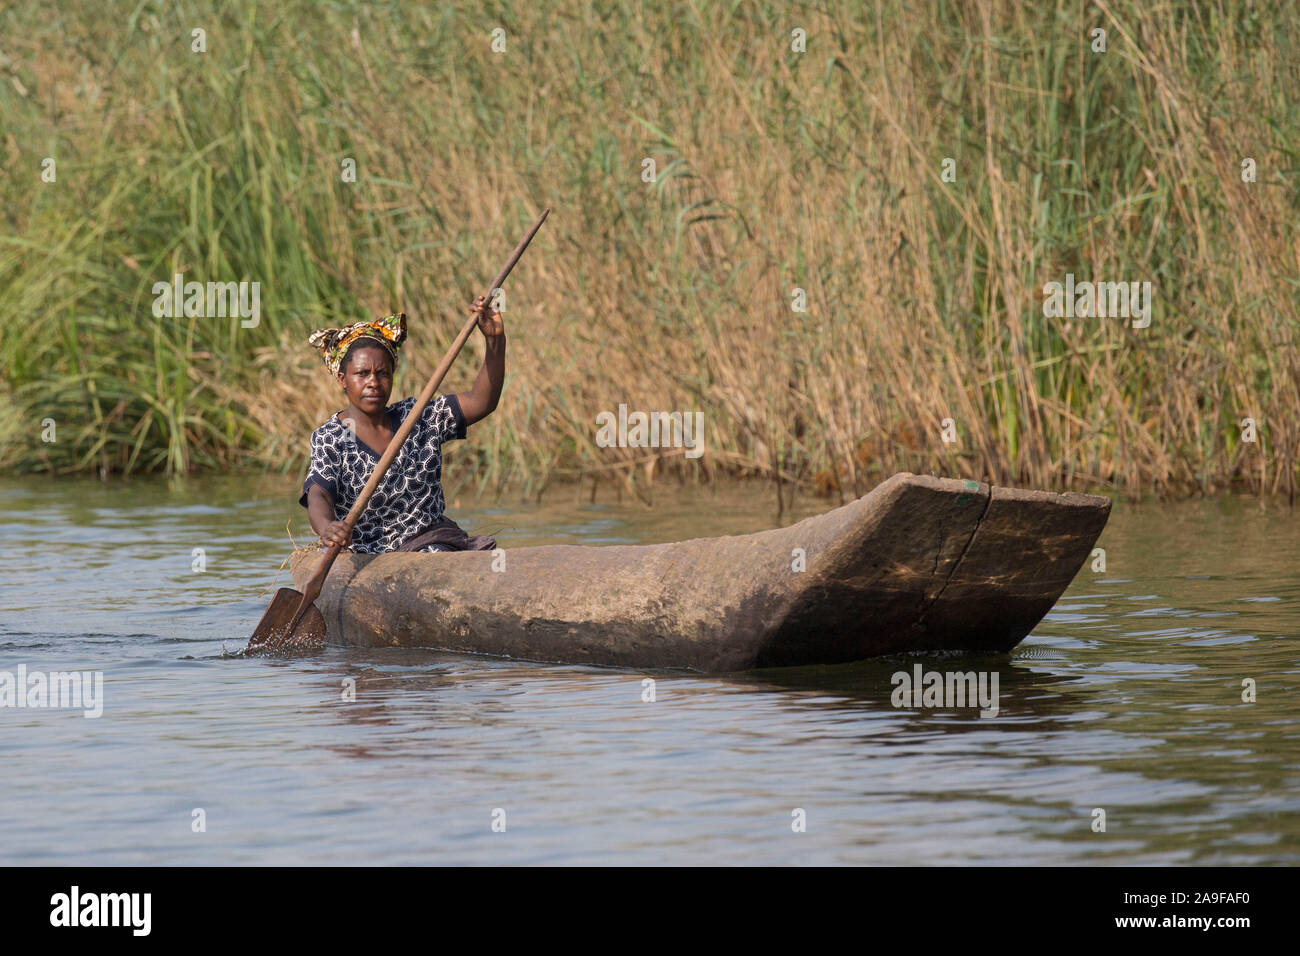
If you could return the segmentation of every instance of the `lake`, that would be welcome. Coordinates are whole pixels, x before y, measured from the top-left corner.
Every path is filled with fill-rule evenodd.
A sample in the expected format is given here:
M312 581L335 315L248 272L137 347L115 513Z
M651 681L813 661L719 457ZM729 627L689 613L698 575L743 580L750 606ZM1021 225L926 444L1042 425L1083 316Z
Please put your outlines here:
M1300 862L1300 518L1282 503L1230 498L1175 504L1118 502L1102 538L1107 570L1083 569L1055 609L1012 654L990 658L903 657L849 665L760 671L725 677L552 665L423 651L338 649L290 660L238 656L269 600L277 568L292 548L285 527L310 538L293 475L173 479L0 478L0 671L102 671L102 716L60 709L0 708L6 766L0 810L0 861L9 864L1295 864ZM553 543L641 543L776 527L771 485L726 485L714 490L659 484L653 510L603 487L595 505L572 489L548 492L542 502L485 501L451 490L449 513L472 533L496 533L503 547ZM891 675L919 663L928 669L996 669L1000 680L1000 713L894 708ZM781 524L839 503L801 497ZM643 677L656 678L656 701L642 701ZM1254 681L1255 702L1242 701L1244 679ZM791 829L799 809L807 830Z

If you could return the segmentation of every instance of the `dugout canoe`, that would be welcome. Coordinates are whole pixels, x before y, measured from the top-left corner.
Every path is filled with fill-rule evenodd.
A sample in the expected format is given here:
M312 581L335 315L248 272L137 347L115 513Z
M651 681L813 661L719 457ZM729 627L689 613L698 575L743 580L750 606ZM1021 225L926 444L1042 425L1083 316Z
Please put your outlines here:
M493 552L340 554L316 602L326 622L328 644L420 647L529 660L632 667L687 668L711 674L774 666L840 663L908 651L1009 652L1052 607L1084 563L1107 520L1111 502L1105 497L1014 489L901 473L850 504L782 528L750 534L635 546L551 546L504 548L504 570L493 571ZM299 589L317 564L314 552L298 551L290 562Z

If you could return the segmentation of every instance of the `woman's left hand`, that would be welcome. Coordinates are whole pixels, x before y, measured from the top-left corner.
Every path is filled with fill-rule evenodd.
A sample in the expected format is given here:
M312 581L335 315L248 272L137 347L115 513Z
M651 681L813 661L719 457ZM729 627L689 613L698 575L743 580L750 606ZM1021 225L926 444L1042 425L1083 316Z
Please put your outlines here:
M480 330L487 339L494 339L504 334L504 325L500 312L490 308L486 295L479 295L470 308L471 314L478 314L478 326Z

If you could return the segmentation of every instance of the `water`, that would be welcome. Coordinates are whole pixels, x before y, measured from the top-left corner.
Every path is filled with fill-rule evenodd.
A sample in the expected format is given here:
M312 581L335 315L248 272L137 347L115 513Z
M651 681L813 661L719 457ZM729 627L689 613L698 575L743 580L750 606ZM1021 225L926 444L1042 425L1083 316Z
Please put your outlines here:
M462 863L1294 864L1300 861L1299 516L1246 499L1138 507L1119 502L1103 537L1108 571L1084 570L1048 618L1011 655L974 661L930 657L711 677L659 671L654 704L641 701L644 672L533 664L422 651L333 649L304 660L243 659L237 656L267 603L274 570L289 549L285 521L306 528L290 479L210 477L188 482L0 479L0 670L102 670L105 682L102 718L67 710L3 709L0 862L29 864ZM579 503L570 492L550 494L542 505L482 505L465 498L450 513L473 532L497 532L503 544L649 542L773 527L773 498L768 486L684 493L663 485L654 511L633 502ZM990 720L969 711L899 710L890 705L891 674L919 662L931 669L997 669L1002 711ZM1257 682L1257 702L1242 702L1243 678ZM832 505L802 499L796 518ZM806 812L807 832L791 832L794 809ZM1094 808L1106 810L1106 833L1093 832ZM356 703L341 700L346 679L355 679ZM505 811L505 833L491 829L496 809ZM202 809L206 832L194 832L195 810ZM199 547L207 570L192 570Z

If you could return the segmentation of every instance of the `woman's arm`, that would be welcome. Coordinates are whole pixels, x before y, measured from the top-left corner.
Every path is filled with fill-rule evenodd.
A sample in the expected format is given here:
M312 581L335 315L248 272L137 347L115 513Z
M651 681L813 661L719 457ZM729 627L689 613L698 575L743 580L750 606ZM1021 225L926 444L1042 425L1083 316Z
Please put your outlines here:
M329 491L319 485L312 484L308 492L308 516L312 527L326 546L337 543L341 549L348 545L348 536L344 534L344 522L335 519L334 500Z
M479 327L485 338L486 350L484 360L471 391L457 395L467 426L481 420L496 409L504 385L506 340L500 312L485 309L486 301L485 296L479 296L471 308L472 312L479 312Z

